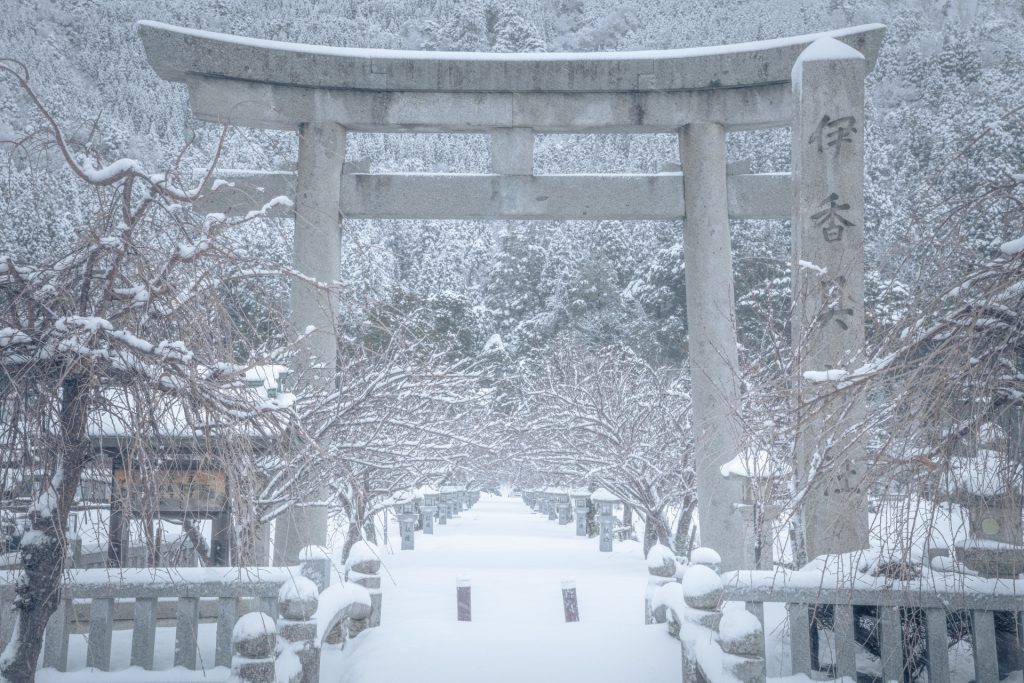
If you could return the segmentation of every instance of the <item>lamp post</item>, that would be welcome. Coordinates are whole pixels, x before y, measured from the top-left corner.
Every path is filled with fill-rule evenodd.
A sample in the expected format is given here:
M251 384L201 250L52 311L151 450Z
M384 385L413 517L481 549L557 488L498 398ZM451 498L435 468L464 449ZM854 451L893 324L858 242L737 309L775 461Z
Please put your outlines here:
M591 499L597 506L599 529L599 548L601 552L611 552L613 548L613 534L615 519L613 512L613 507L620 500L604 488L600 488L591 495Z
M573 504L576 523L576 536L587 536L587 515L589 510L590 492L585 489L577 489L570 494Z
M401 550L413 550L415 546L415 525L418 517L415 506L415 500L411 494L405 494L404 496L396 500L394 506L399 522L401 545Z
M424 487L422 492L423 498L423 502L421 508L423 533L433 535L434 531L434 516L437 510L437 505L440 493L429 487Z

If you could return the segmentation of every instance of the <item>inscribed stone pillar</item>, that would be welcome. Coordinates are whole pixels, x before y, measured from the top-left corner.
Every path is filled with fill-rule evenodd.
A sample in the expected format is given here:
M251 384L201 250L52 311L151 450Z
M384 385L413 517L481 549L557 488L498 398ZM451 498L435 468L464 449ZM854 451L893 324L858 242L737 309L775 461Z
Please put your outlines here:
M742 434L731 247L727 199L725 128L719 123L700 122L686 125L679 136L684 185L684 242L687 318L696 462L696 479L702 544L714 548L722 556L722 570L744 569L742 547L738 540L743 538L743 521L735 506L742 502L742 485L722 475L720 467L739 453Z
M799 420L796 448L797 473L802 484L807 481L809 471L815 473L802 502L807 557L858 550L868 546L868 518L863 466L863 445L849 432L864 416L863 401L850 405L847 398L823 403L814 399L833 388L830 382L844 370L854 370L862 363L864 340L863 280L864 236L864 103L865 58L857 50L831 38L820 38L800 55L792 71L795 112L792 142L794 213L792 226L794 314L792 324L796 396Z
M340 181L345 154L345 130L336 123L302 124L299 131L299 146L295 208L295 224L293 265L300 272L322 283L337 282L340 270ZM294 278L291 293L292 324L299 333L311 326L316 328L305 340L296 361L296 374L309 384L323 386L333 384L336 365L336 301L329 293ZM325 545L327 535L327 508L319 502L325 497L326 491L311 491L308 500L290 508L276 520L274 556L275 565L297 563L299 550L307 545Z

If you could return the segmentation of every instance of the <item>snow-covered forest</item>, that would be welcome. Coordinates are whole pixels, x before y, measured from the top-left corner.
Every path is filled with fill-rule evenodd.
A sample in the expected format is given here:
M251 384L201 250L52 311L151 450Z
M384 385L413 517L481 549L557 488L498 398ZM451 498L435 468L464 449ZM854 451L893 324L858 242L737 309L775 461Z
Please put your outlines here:
M402 492L429 486L602 487L624 504L621 523L647 551L659 543L685 558L699 541L691 405L682 221L503 221L345 220L341 248L337 378L319 384L294 352L308 333L289 324L293 223L266 207L240 219L191 212L189 191L220 170L294 171L298 145L292 132L211 126L192 117L185 87L159 79L145 59L135 22L146 20L273 40L348 47L499 52L614 51L679 48L760 40L868 23L886 24L886 39L865 87L865 348L862 367L823 377L833 398L860 395L867 403L856 429L870 463L864 485L874 497L905 496L902 511L873 516L873 554L862 569L883 574L890 561L923 561L935 527L968 533L945 494L1021 496L1024 299L1024 3L1020 0L728 0L714 4L669 0L281 0L271 3L236 0L12 0L0 12L0 386L0 549L33 540L23 512L3 502L30 489L32 523L69 514L60 477L96 430L130 438L155 473L166 454L138 434L179 436L188 430L233 428L231 443L204 454L226 473L238 547L260 547L274 522L311 496L326 503L343 558L362 540L377 543ZM793 434L800 426L791 395L791 241L788 221L746 220L731 223L746 465L762 477L751 494L776 562L795 569L805 563L796 508L809 483L793 476ZM676 135L547 135L535 142L535 173L655 173L679 168ZM372 172L489 173L487 135L348 133L346 159L367 161ZM729 132L728 161L749 163L752 173L790 172L789 130ZM150 547L149 565L159 564L158 535L193 538L204 563L213 561L216 532L183 519L156 532L144 523L129 524L126 541ZM42 434L55 435L57 457L37 459ZM80 415L73 410L75 390L92 396ZM75 482L93 461L80 453ZM237 560L267 564L254 549Z

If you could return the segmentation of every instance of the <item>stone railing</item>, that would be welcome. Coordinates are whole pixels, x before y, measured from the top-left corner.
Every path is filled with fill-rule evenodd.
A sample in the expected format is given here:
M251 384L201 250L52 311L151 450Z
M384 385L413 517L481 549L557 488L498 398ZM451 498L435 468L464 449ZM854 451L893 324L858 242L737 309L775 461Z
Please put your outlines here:
M257 612L246 614L238 620L233 630L232 639L235 654L231 666L231 680L240 683L318 683L320 679L320 658L323 647L343 644L346 636L354 631L352 624L368 622L371 610L370 594L366 589L353 583L336 583L319 592L314 582L303 576L296 576L284 582L279 593L280 618L275 620L268 614Z
M104 671L110 670L113 631L132 629L130 665L153 671L158 626L174 626L174 666L196 671L204 670L206 678L226 677L237 662L238 638L253 631L249 618L235 635L238 617L259 614L274 623L281 603L286 602L274 629L282 638L299 644L296 654L315 648L318 662L321 643L340 643L368 626L380 624L380 563L362 562L360 579L343 584L320 548L306 548L300 565L291 567L124 569L72 569L67 572L59 607L48 623L44 638L42 666L67 672L69 640L72 633L87 633L86 665ZM20 571L0 571L0 650L12 634L16 615L11 607ZM199 657L199 623L216 623L213 663ZM313 618L315 638L298 625ZM263 652L256 644L245 650ZM211 664L223 673L211 672Z
M884 680L902 680L903 671L926 668L931 683L950 682L950 633L969 629L976 683L996 683L1001 677L999 669L1019 670L1022 662L1014 625L1012 634L997 634L996 615L1007 616L1012 624L1024 611L1024 581L980 578L959 573L930 572L926 578L903 581L859 574L843 579L818 571L745 571L722 574L725 600L744 601L752 612L763 613L763 603L785 603L790 626L793 672L810 674L817 661L817 628L827 626L835 632L834 675L856 677L856 657L865 622L873 622ZM918 661L905 661L905 652L922 651Z
M782 653L765 651L764 603L783 603L788 617L791 674L820 675L823 668L835 676L857 680L856 658L862 642L869 641L876 647L883 680L904 680L906 671L914 675L926 670L932 683L950 683L950 634L959 628L969 635L976 683L995 683L1023 662L1015 638L998 637L996 615L1009 616L1011 623L1024 612L1024 581L989 579L937 572L924 579L901 581L856 574L843 579L824 571L744 571L719 574L711 566L692 564L683 570L681 582L666 579L667 563L648 563L651 574L648 592L648 621L668 624L669 632L680 639L683 647L684 679L722 680L724 674L745 683L759 683L766 680L766 657L775 658ZM819 628L834 631L831 667L818 666ZM916 660L906 661L909 652Z
M695 550L688 566L680 567L675 557L668 548L656 544L648 554L649 579L645 602L646 623L667 623L670 635L682 641L683 681L736 680L746 683L759 683L765 681L764 641L761 622L740 605L732 604L723 609L723 583L717 572L720 559L715 552L703 548Z

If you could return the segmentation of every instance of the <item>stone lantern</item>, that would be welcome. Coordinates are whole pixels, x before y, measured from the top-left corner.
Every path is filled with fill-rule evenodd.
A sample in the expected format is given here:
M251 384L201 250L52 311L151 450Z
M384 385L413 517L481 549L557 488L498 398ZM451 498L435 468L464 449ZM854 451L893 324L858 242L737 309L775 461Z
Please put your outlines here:
M577 489L570 492L569 496L572 500L576 525L576 536L587 536L587 517L589 509L590 497L590 492L586 489Z
M748 449L720 467L721 476L731 481L731 488L739 489L733 496L743 502L734 505L734 514L739 514L743 521L742 556L741 569L771 569L773 565L773 532L772 523L779 513L778 507L763 504L764 496L756 495L759 490L768 490L774 477L788 474L772 463L769 451L759 449Z
M418 516L416 509L415 499L412 493L406 493L397 495L393 504L399 521L399 524L402 550L413 550L415 546L415 527Z
M615 519L613 512L614 505L620 502L615 495L603 488L599 488L591 494L590 499L597 507L597 517L599 525L599 547L601 552L611 552L613 548L613 538Z
M571 520L571 505L569 492L565 490L558 490L555 494L555 502L557 510L557 517L559 525L567 525Z
M1011 462L1006 458L1003 431L995 425L985 424L974 446L966 449L970 454L952 456L950 461L948 486L952 500L965 508L968 516L968 538L957 541L954 548L957 558L967 567L988 578L1015 578L1024 571L1024 529L1022 525L1022 500L1020 492L1021 466Z
M432 535L434 532L434 516L437 510L440 494L435 490L428 486L424 486L421 490L423 501L421 508L423 533Z
M548 487L545 491L546 509L549 520L557 520L558 516L557 509L557 490L553 487Z

